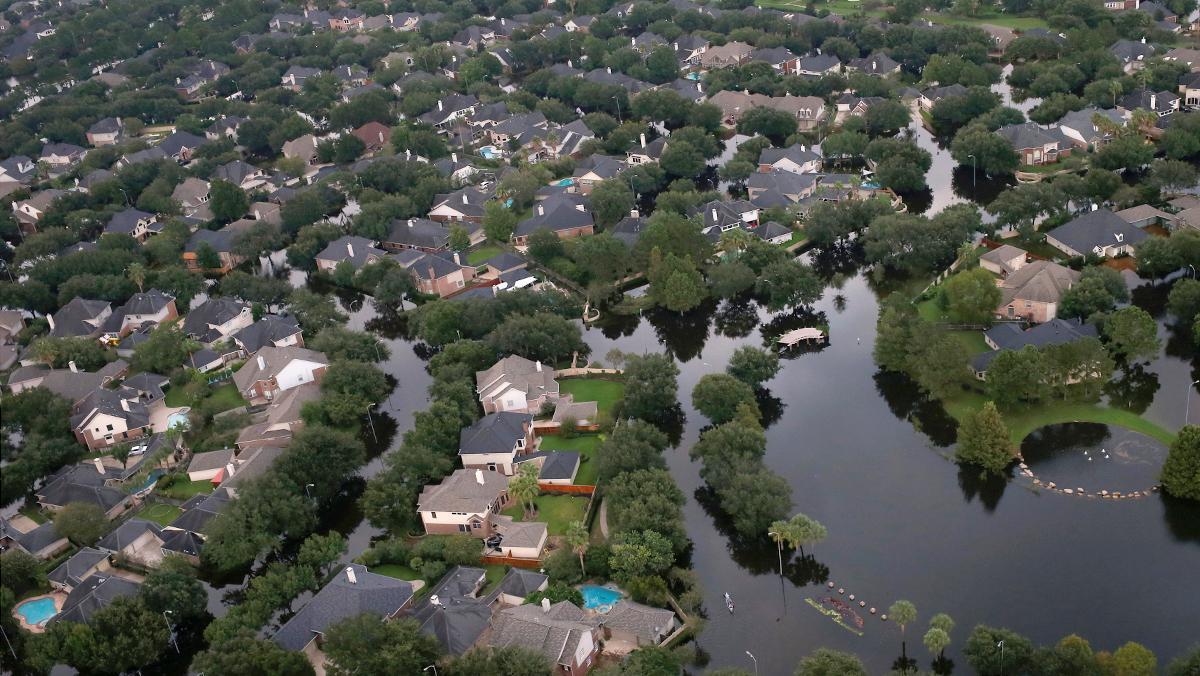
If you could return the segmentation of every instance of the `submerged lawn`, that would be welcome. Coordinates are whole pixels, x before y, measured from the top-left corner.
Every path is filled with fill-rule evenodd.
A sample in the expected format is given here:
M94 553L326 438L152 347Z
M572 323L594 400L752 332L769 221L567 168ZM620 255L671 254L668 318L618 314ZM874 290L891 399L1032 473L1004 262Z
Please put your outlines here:
M535 500L538 512L530 521L538 521L546 523L550 535L565 535L569 525L572 521L583 521L587 504L587 499L582 497L561 495L541 495ZM524 521L524 508L519 504L515 504L502 511L502 514L512 517L516 521Z
M1014 445L1019 445L1025 437L1038 428L1048 425L1073 422L1092 422L1124 427L1146 435L1168 445L1174 441L1175 435L1163 428L1129 411L1094 404L1069 402L1048 402L1031 409L1001 413L1010 432L1010 437ZM946 410L960 422L969 414L979 410L987 399L981 394L972 392L945 402Z

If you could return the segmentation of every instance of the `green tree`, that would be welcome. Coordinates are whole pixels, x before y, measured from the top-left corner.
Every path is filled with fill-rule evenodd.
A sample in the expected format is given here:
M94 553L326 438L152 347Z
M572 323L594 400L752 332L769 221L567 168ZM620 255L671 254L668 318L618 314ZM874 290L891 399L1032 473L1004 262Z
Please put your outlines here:
M1093 270L1107 270L1113 273L1117 272L1108 268L1093 267L1085 270L1079 281L1062 295L1059 314L1065 318L1077 318L1086 319L1100 312L1106 312L1114 308L1117 302L1124 299L1117 294L1104 273L1089 273ZM1125 299L1128 293L1125 289L1123 280L1120 280Z
M498 242L508 242L517 223L516 214L499 201L492 200L484 205L483 227L489 239Z
M659 162L660 167L670 176L686 178L696 178L704 169L706 164L704 155L690 143L683 141L674 141L669 143L663 152Z
M964 649L968 664L981 676L1001 676L1006 673L1011 674L1025 673L1032 664L1036 648L1029 639L1007 629L995 628L980 624L972 629Z
M143 289L147 274L146 267L140 263L131 263L126 270L126 275L130 281L136 285L139 293L143 292Z
M790 548L799 549L803 557L804 553L804 546L816 544L824 540L828 534L827 529L818 521L802 513L798 513L789 519L777 521L770 525L770 534L773 540L780 543L787 544Z
M1157 336L1157 325L1152 317L1144 310L1135 306L1129 306L1116 311L1108 315L1103 322L1103 331L1110 351L1130 362L1153 359L1158 353L1162 343Z
M1187 653L1178 657L1169 664L1167 668L1167 676L1189 676L1200 672L1200 646L1193 646Z
M21 595L30 590L42 587L46 582L46 574L37 558L21 550L14 547L0 555L0 573L3 577L4 586L15 594Z
M940 334L914 346L914 352L909 361L909 370L923 390L938 399L948 398L958 393L970 377L966 349L961 342L947 334Z
M568 526L566 537L566 541L573 551L579 558L580 565L582 574L586 577L586 567L584 562L584 558L590 543L590 534L585 525L582 521L572 521Z
M590 349L582 338L579 325L554 314L543 312L530 315L524 314L511 314L485 337L485 341L497 354L516 354L529 359L552 363L570 358L575 353L586 355Z
M1034 346L1028 345L1019 350L1006 349L999 351L987 366L987 393L998 406L1008 409L1024 403L1035 403L1046 396L1049 375L1044 354Z
M724 261L708 270L707 280L710 291L715 298L732 298L754 286L756 279L754 271L739 261Z
M824 290L824 285L811 267L801 262L789 259L775 262L768 265L761 271L756 287L756 292L766 297L768 310L776 311L786 308L811 305L819 299Z
M1097 655L1097 660L1105 672L1125 676L1153 676L1158 673L1157 666L1157 659L1154 653L1140 644L1133 642L1127 642L1110 655L1103 653Z
M346 360L366 362L375 362L389 358L389 348L373 334L365 332L351 330L341 326L330 326L319 332L309 343L310 348L323 353L332 360Z
M614 428L597 450L598 473L600 482L606 484L620 476L644 469L649 470L665 468L665 462L661 456L668 443L666 435L652 424L636 419L622 423ZM672 393L671 401L674 406L674 394Z
M786 139L796 132L798 124L796 118L791 114L765 107L756 107L742 115L737 125L738 132L751 136L759 134L768 138L775 146L782 146L786 144Z
M914 604L906 600L898 600L889 607L888 612L890 618L895 624L899 626L903 637L907 626L916 620L917 616L917 611ZM902 654L906 654L905 641L902 640Z
M951 316L959 322L974 324L990 324L1002 300L1000 291L991 273L985 269L977 267L965 272L961 272L950 277L942 287L942 292L947 300Z
M216 179L210 183L209 200L208 205L216 221L223 223L229 223L242 217L247 213L249 206L249 201L244 191L238 186L224 180Z
M191 665L191 670L197 673L224 674L231 676L259 676L263 674L271 674L281 676L311 676L315 673L310 663L303 653L286 651L272 641L255 638L252 632L248 631L225 642L218 648L211 648L197 654Z
M610 527L616 532L651 530L669 538L676 552L682 553L688 547L688 539L683 524L682 508L685 503L685 498L668 471L664 467L659 454L652 458L657 462L616 475L606 486L605 494L611 499L607 508Z
M537 477L538 468L530 463L525 463L520 466L518 474L510 481L508 490L510 497L518 501L523 507L525 519L530 519L537 511L536 499L540 492Z
M677 392L677 378L680 371L670 356L663 354L626 355L624 404L623 412L631 417L654 421L674 410L678 407Z
M349 318L337 309L332 296L317 293L301 288L293 291L289 294L287 301L289 308L303 329L307 332L319 332L324 329L347 322Z
M449 236L449 246L451 250L458 252L465 251L470 245L470 238L468 233L462 225L458 224L451 225Z
M334 676L372 673L376 674L393 673L417 674L441 657L443 650L436 638L423 632L416 621L406 618L387 621L377 615L363 614L342 621L327 629L322 647L331 664L327 672Z
M161 567L152 571L146 578L139 593L149 609L157 613L168 612L172 617L173 621L186 624L203 619L207 614L207 596L203 584L195 578L191 565L184 560L177 557L168 557L163 560Z
M486 647L477 647L451 662L445 671L448 676L478 676L482 674L501 676L550 676L550 670L545 657L541 652L518 646L510 646L502 648Z
M810 654L802 658L796 667L795 676L866 676L867 672L860 659L855 655L826 648L818 648Z
M628 655L621 667L621 676L674 676L680 672L681 666L679 658L669 650L662 647L649 645L637 648Z
M714 424L720 425L733 419L739 405L746 403L755 404L755 395L751 386L730 375L722 373L710 373L701 377L692 391L693 405Z
M185 336L174 323L160 325L151 332L147 339L136 346L130 362L131 367L138 371L146 371L166 375L184 366L191 351L198 348L198 344Z
M1163 466L1160 477L1164 490L1172 496L1194 500L1200 500L1200 426L1188 425L1181 429L1171 446L1166 460Z
M368 406L381 402L392 389L383 372L373 365L356 361L341 360L332 362L326 371L320 385L323 396L319 406L332 424L340 426L348 426L362 421L366 414Z
M1088 641L1076 635L1072 634L1061 639L1052 650L1052 673L1067 674L1074 676L1098 676L1101 672L1095 655Z
M951 641L949 635L941 629L936 627L930 627L923 637L923 643L932 656L939 657L943 655L945 648L949 646Z
M1181 325L1190 325L1200 313L1200 281L1185 278L1175 282L1168 296L1167 307L1168 311L1173 314Z
M62 663L88 673L121 673L154 664L168 647L169 633L162 616L152 611L137 597L118 597L92 615L87 624L60 622L49 625L37 647L40 657L51 664Z
M661 534L651 531L632 531L618 535L616 543L612 545L609 564L614 578L622 582L650 575L658 575L668 571L674 560L673 545Z
M1157 237L1152 237L1138 244L1136 251L1137 270L1139 275L1153 279L1161 278L1179 269L1182 265L1178 251L1169 239Z
M219 270L223 265L220 257L212 245L207 242L201 242L196 249L196 264L202 270Z
M73 502L66 505L56 512L54 516L55 529L59 535L65 537L78 546L91 546L107 533L110 528L109 520L101 508L93 504L80 502Z
M1002 475L1013 459L1012 445L1009 432L993 402L984 403L983 408L969 416L959 427L955 458L957 462L976 465L991 473Z
M986 175L1000 175L1013 173L1019 165L1019 157L1007 140L980 124L973 124L958 130L951 145L951 155L961 166L971 166L974 170L982 172Z
M629 214L634 205L634 195L627 180L622 175L603 181L594 187L590 196L592 211L598 223L603 226L610 226L616 223Z
M735 350L730 359L726 372L743 383L755 388L761 387L763 383L770 380L776 376L780 369L780 360L776 353L752 346L742 346Z
M650 283L650 292L657 302L667 309L677 312L683 312L693 309L703 301L708 293L701 275L690 258L681 258L669 252L665 257L656 257L652 255L648 276Z

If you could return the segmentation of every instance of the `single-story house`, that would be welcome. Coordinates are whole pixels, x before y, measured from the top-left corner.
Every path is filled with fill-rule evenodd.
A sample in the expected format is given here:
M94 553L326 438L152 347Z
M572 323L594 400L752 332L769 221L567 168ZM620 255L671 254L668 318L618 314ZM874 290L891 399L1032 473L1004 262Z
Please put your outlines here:
M1134 246L1150 236L1141 229L1131 224L1107 209L1096 208L1048 232L1046 242L1072 257L1093 254L1102 258L1124 254L1134 255Z

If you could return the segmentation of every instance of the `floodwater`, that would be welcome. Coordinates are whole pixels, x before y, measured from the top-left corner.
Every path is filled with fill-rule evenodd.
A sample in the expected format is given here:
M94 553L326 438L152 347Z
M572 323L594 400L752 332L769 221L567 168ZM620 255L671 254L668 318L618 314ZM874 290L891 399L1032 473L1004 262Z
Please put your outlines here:
M886 671L901 652L901 631L862 610L864 626L861 638L831 621L805 602L829 594L828 581L883 611L896 599L909 599L919 608L919 621L908 629L908 653L927 669L931 662L919 640L931 615L946 611L959 622L947 655L958 663L958 673L968 673L959 650L976 622L1006 626L1045 644L1075 631L1107 650L1134 639L1167 658L1180 654L1196 639L1195 601L1200 594L1200 507L1160 496L1134 501L1111 502L1035 492L1028 480L983 480L950 462L954 426L938 405L925 401L904 377L877 371L871 356L877 309L876 295L863 275L855 275L840 289L830 288L808 318L829 322L830 345L785 361L766 398L777 419L768 429L767 464L791 483L795 508L826 524L830 538L807 551L812 559L787 558L782 585L773 543L743 542L731 535L722 516L711 509L696 467L686 454L705 422L690 406L689 392L701 375L722 370L733 350L743 344L759 345L805 319L773 319L751 307L723 306L686 315L656 314L639 323L588 330L585 335L596 356L614 347L627 351L667 350L679 361L681 402L687 417L680 444L668 457L672 471L689 500L684 514L695 548L691 559L704 588L709 621L698 642L716 666L752 667L747 649L757 657L761 673L790 673L799 657L822 645L853 652L863 657L871 674ZM1147 418L1176 429L1183 422L1185 387L1158 386L1144 407ZM1172 385L1185 380L1196 355L1161 356L1146 373L1171 372ZM728 591L738 610L727 614L721 598ZM1113 430L1113 449L1126 442L1127 432ZM1069 474L1072 466L1055 462L1053 471Z

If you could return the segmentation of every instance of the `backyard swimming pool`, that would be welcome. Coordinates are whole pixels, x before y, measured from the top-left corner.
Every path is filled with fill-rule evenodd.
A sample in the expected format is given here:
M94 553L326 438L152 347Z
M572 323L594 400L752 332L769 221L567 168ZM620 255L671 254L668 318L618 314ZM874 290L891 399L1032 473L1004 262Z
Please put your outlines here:
M498 149L493 146L485 146L479 149L480 155L485 159L492 160L501 158L502 156Z
M188 416L189 408L184 408L170 415L167 420L168 428L187 428L189 424Z
M44 597L23 602L15 607L16 612L29 626L42 626L58 613L54 599L50 597Z
M613 604L620 600L623 595L620 591L608 587L593 585L585 585L580 588L584 601L584 607L601 613L605 613L611 610Z
M559 180L556 184L557 186L562 187L568 187L574 185L574 179L569 177Z

